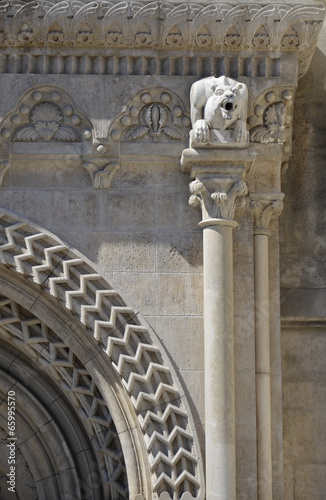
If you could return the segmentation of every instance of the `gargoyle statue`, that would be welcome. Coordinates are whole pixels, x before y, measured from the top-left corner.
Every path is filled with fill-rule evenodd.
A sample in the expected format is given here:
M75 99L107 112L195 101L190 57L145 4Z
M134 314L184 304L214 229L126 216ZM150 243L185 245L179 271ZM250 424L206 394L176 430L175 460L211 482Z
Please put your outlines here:
M224 76L217 78L213 76L197 81L192 85L190 94L191 110L191 118L193 129L193 133L192 137L195 143L214 143L215 141L210 132L211 130L224 131L232 130L232 133L222 134L224 142L242 144L248 142L248 133L246 129L248 93L246 85Z

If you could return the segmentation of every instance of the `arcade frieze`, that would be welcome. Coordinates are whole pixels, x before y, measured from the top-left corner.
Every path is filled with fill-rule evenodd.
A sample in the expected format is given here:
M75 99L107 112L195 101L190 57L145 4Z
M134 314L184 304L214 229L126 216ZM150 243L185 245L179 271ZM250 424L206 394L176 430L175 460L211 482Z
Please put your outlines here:
M73 1L25 2L19 0L3 3L0 15L0 45L5 48L32 46L40 49L45 46L52 47L65 47L69 49L84 48L122 48L126 47L174 50L215 50L285 52L299 52L299 74L303 75L309 64L324 17L324 7L322 3L288 5L283 3L267 4L248 3L235 5L227 3L208 4L131 1L122 2L96 1L91 2Z

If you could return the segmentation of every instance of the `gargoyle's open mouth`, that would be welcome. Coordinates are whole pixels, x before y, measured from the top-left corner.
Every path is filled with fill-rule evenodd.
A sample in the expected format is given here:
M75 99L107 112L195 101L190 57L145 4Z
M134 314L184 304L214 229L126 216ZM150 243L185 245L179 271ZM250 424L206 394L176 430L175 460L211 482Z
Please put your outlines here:
M235 110L237 106L231 101L227 100L226 101L222 103L222 107L227 111L230 112Z

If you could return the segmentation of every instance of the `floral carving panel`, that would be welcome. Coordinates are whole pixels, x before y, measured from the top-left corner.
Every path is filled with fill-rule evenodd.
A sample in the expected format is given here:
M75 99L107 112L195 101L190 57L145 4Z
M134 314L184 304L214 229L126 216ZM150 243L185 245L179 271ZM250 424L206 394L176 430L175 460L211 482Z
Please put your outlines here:
M89 119L77 109L75 104L69 95L62 89L58 87L50 85L43 85L31 89L22 96L18 102L16 109L10 112L3 120L0 124L0 141L3 153L9 152L11 141L16 142L41 141L45 142L56 141L66 141L73 142L92 141L93 135L93 128Z
M36 105L30 112L30 125L25 126L18 130L16 132L13 138L14 141L35 141L39 140L44 141L56 140L71 141L80 141L79 133L70 126L63 125L64 119L64 115L61 109L55 104L47 102Z
M253 105L253 112L248 118L251 142L264 144L273 143L279 143L283 144L283 153L288 156L291 151L291 129L293 109L293 105L294 89L280 87L268 90L258 96Z
M173 92L164 88L159 87L155 88L149 88L136 94L129 103L125 111L117 116L110 127L110 138L114 141L120 141L124 142L133 141L157 142L178 141L183 141L187 140L190 126L190 120L183 103L179 97Z

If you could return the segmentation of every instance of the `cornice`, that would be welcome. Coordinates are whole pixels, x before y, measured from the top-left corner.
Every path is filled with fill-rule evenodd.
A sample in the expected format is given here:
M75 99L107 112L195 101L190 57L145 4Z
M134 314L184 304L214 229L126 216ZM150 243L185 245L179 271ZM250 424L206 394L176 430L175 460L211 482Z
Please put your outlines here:
M325 6L320 3L303 4L283 3L268 4L248 3L235 4L225 3L203 4L186 2L182 3L131 1L112 2L106 1L87 1L69 0L57 2L51 1L40 1L2 0L0 4L0 46L3 52L12 47L34 47L40 50L44 47L65 48L67 53L76 54L78 48L91 54L93 49L145 49L205 52L224 52L267 53L275 57L283 53L298 53L299 77L305 73L309 65L325 15Z

